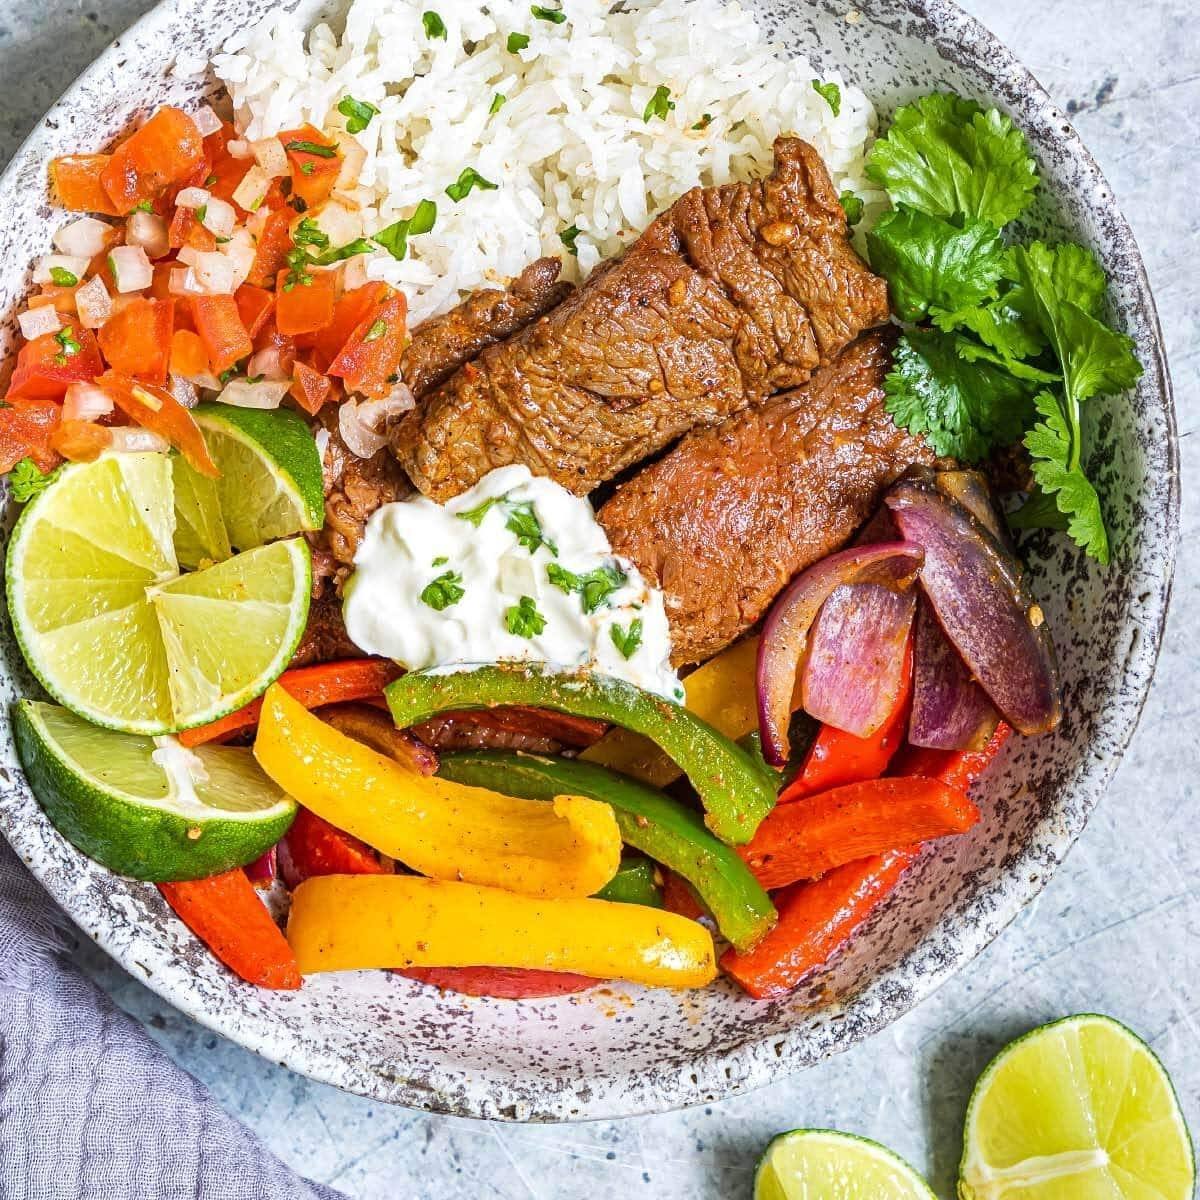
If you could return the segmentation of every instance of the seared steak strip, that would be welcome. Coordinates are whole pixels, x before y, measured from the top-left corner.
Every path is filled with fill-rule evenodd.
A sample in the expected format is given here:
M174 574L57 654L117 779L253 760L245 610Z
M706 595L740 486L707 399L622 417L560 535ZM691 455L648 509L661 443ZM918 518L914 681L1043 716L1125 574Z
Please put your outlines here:
M518 332L564 299L573 289L572 284L557 281L562 266L557 258L542 258L529 265L506 290L490 289L474 292L449 312L425 321L413 331L412 340L402 357L401 374L406 384L418 399L445 381L462 365L480 354L485 348Z
M780 138L775 145L776 167L767 180L691 191L655 220L625 255L596 271L584 286L527 328L467 362L396 426L392 447L419 490L439 502L463 492L494 467L521 462L581 495L695 427L714 424L777 391L796 386L863 329L888 319L886 288L849 247L844 212L816 150L796 138Z
M889 368L894 334L881 330L867 335L818 372L806 386L782 395L715 428L691 434L663 458L620 488L598 514L616 553L629 558L664 591L676 665L703 662L755 624L794 574L840 547L873 512L884 489L912 464L934 461L925 444L898 429L884 407L883 380Z

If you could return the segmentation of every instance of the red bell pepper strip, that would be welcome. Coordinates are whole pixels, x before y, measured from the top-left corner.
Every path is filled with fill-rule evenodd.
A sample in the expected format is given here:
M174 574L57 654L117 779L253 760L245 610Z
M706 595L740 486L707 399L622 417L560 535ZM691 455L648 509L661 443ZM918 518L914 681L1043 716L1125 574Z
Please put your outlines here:
M249 284L266 289L274 287L277 274L287 265L287 256L293 245L290 232L292 213L287 209L273 212L266 219L256 244L256 254L247 278Z
M826 963L891 891L917 855L916 849L905 849L841 865L817 881L794 884L773 897L780 916L777 924L751 952L740 954L731 949L721 958L721 966L755 999L777 998L793 990L812 972Z
M242 321L235 298L231 295L192 296L190 303L196 330L204 344L212 371L219 375L253 352L254 345Z
M166 382L171 353L175 303L172 299L159 300L136 297L113 314L98 332L98 343L105 360L114 371L162 386Z
M737 849L763 887L771 890L800 880L815 879L846 863L970 829L979 820L979 811L961 791L932 778L889 778L849 784L776 809L763 820L750 843Z
M60 400L72 382L91 382L104 368L96 338L91 331L76 323L68 323L56 333L47 333L33 339L21 347L9 385L7 400L44 398Z
M779 797L781 805L843 785L878 778L904 741L912 695L913 660L912 640L910 636L903 662L900 687L893 710L876 733L867 737L860 737L827 725L822 725L806 756L801 770Z
M179 403L168 390L148 383L136 382L118 372L105 372L97 382L113 400L118 408L142 427L158 434L179 450L186 460L199 473L216 479L219 472L209 453L202 432L188 409Z
M694 920L699 919L707 915L690 883L681 876L665 868L659 868L663 881L662 893L663 905L666 910Z
M211 877L190 881L159 884L161 893L183 922L211 950L215 957L242 979L259 987L282 990L297 990L301 984L301 977L290 947L243 870L238 868Z
M285 671L277 681L291 696L310 709L347 701L366 699L381 695L385 686L403 673L394 663L381 659L362 658L328 662ZM209 724L184 731L178 735L183 746L192 747L229 736L257 726L263 702L259 699Z
M1012 733L1012 727L1001 721L983 750L972 751L940 750L905 746L897 756L890 773L895 776L923 776L936 779L966 794L998 754Z
M43 474L53 469L61 462L60 453L54 449L53 438L61 419L62 407L57 401L48 399L18 400L10 396L7 403L0 411L0 473L7 473L22 459L29 457Z
M112 156L105 154L78 154L58 157L52 160L49 168L52 197L56 204L70 211L112 216L120 215L101 182L102 175Z
M400 363L405 341L407 305L403 293L396 293L368 313L356 328L326 373L343 379L348 391L358 392L375 399L385 398L399 379Z
M534 969L483 967L456 967L452 968L410 968L397 971L403 976L444 990L471 996L518 1000L551 997L581 992L597 985L600 981L594 978L566 972L553 972Z
M189 177L204 159L203 140L193 120L181 110L168 106L160 109L139 129L117 147L100 174L101 183L118 213L126 214L143 202L156 200L166 188Z
M365 843L301 806L291 827L278 845L278 860L280 876L288 888L294 888L308 878L332 874L386 874L389 869L380 862L379 855Z

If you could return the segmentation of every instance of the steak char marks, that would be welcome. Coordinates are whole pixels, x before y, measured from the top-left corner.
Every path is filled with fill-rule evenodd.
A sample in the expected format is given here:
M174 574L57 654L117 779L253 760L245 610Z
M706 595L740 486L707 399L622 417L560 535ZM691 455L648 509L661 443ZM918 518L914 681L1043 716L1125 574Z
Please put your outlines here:
M520 462L581 495L698 426L713 425L778 391L799 385L861 331L888 318L886 286L866 268L848 243L845 216L818 153L799 139L780 138L775 145L776 169L766 180L691 191L653 222L624 256L609 263L534 323L464 362L392 430L392 449L420 491L441 503L459 494L496 467ZM417 367L418 384L438 375Z

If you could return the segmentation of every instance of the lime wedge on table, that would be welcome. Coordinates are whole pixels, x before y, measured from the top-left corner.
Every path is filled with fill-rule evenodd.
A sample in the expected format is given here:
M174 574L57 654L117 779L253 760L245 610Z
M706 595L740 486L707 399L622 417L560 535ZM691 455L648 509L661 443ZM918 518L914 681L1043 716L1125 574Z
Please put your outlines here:
M67 465L55 482L29 504L15 527L8 550L6 587L14 630L29 665L48 692L73 711L97 724L134 733L161 734L211 721L256 697L284 669L302 634L307 618L311 572L309 553L301 538L252 549L205 570L179 576L173 540L175 526L171 460L160 454L106 455L92 463Z
M962 1200L1191 1200L1196 1170L1191 1143L1170 1079L1150 1048L1123 1025L1105 1016L1081 1014L1036 1029L1000 1051L977 1083L968 1110L959 1185Z
M297 805L264 775L248 748L205 746L186 752L172 738L157 739L100 729L56 705L25 700L15 705L13 721L20 760L42 807L58 830L83 852L117 873L159 882L203 877L251 862L275 843L290 826Z
M754 1200L935 1200L934 1194L925 1182L910 1166L888 1149L871 1140L831 1130L799 1129L777 1136L769 1145L758 1165L754 1188Z
M200 405L192 411L221 476L215 480L199 475L180 456L173 457L177 527L175 542L180 563L193 568L205 560L219 561L235 550L246 550L304 530L320 529L324 519L322 469L312 433L301 417L291 410L255 410L214 403Z

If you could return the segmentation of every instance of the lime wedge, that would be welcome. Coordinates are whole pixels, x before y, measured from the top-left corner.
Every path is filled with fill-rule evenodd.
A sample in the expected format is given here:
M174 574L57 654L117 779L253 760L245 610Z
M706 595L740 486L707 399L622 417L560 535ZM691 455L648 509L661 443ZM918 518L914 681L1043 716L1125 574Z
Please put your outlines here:
M312 433L299 414L287 409L257 410L209 402L192 410L220 475L215 481L198 476L182 458L173 459L177 489L176 510L180 520L180 561L192 567L204 559L218 560L228 556L228 546L243 551L298 532L322 528L324 509L321 463Z
M93 723L131 733L162 734L211 721L256 697L284 669L305 627L312 568L303 539L280 542L243 553L209 569L179 577L173 541L174 509L171 460L160 454L107 455L90 464L72 464L21 513L8 547L6 588L15 633L31 669L54 698Z
M14 706L13 723L19 757L39 802L56 828L82 852L119 874L158 882L200 878L252 862L277 841L290 826L297 806L258 768L250 749L214 746L185 751L173 738L152 738L100 729L56 705L24 700Z
M756 1169L754 1200L935 1200L934 1194L926 1183L910 1166L888 1149L868 1139L831 1130L799 1129L777 1136L768 1146Z
M968 1109L958 1191L962 1200L1191 1200L1196 1172L1191 1141L1170 1078L1149 1047L1127 1028L1107 1016L1077 1015L1036 1029L1003 1049L978 1081Z

